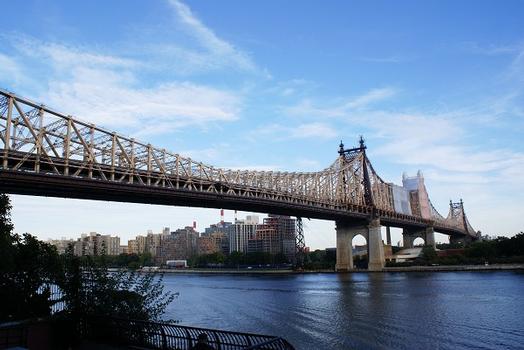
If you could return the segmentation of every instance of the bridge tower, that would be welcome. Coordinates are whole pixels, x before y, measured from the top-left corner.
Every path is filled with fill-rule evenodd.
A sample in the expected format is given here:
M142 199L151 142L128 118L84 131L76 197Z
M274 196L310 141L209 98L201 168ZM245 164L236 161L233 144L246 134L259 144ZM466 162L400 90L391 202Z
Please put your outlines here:
M365 237L367 242L368 258L368 270L373 271L381 271L385 264L384 250L381 232L381 224L374 203L373 195L370 176L370 166L369 161L366 156L366 148L364 140L360 135L359 143L359 147L345 150L342 141L339 146L339 158L341 163L360 157L361 161L362 177L362 183L365 205L373 208L372 215L364 222L336 221L337 246L336 271L348 271L354 268L353 263L352 241L355 236L360 234ZM346 190L346 179L343 177L344 190Z
M458 243L464 246L469 245L474 239L470 234L475 232L469 227L469 223L466 216L464 208L464 204L461 198L460 201L455 203L450 200L450 208L449 217L463 227L466 233L470 233L463 236L450 236L450 243Z
M303 226L302 217L296 217L295 244L295 264L297 268L303 267L304 262L305 258L305 242L303 230Z

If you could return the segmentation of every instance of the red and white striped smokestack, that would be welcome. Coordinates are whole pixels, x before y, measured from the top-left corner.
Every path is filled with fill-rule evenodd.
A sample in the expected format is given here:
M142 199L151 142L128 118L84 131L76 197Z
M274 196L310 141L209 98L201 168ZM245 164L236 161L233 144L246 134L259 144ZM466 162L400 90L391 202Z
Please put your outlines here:
M193 229L197 230L196 229L197 225L197 222L195 221L193 221Z
M222 226L224 223L224 211L225 210L221 209L220 213L221 221Z

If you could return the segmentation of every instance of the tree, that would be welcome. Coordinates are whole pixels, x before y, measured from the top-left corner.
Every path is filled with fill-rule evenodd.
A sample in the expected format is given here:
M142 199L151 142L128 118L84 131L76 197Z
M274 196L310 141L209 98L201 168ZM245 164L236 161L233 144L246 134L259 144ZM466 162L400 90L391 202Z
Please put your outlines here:
M4 194L0 194L0 249L2 253L0 267L0 321L12 320L46 316L50 315L52 303L50 299L50 284L60 271L59 259L55 247L40 241L35 237L28 234L20 235L13 233L13 227L10 217L11 207L9 197Z
M123 269L113 272L109 272L107 261L103 256L96 259L89 256L82 260L72 254L69 250L64 257L64 270L63 279L58 282L65 294L66 308L65 312L75 317L81 314L86 315L103 316L151 321L160 319L166 308L174 299L176 295L170 292L164 292L163 275L152 273L139 273L133 270Z
M50 285L58 285L63 292L63 299L66 305L63 313L69 316L75 321L84 314L145 320L158 320L169 303L173 301L175 294L164 291L161 274L140 274L134 271L122 270L118 272L111 272L107 269L111 261L107 256L87 257L75 257L71 246L62 258L57 253L55 247L40 241L35 237L28 234L21 235L14 234L10 216L11 207L8 195L0 194L0 278L0 322L37 317L50 316L53 302L50 298ZM145 255L141 262L147 263L152 257Z

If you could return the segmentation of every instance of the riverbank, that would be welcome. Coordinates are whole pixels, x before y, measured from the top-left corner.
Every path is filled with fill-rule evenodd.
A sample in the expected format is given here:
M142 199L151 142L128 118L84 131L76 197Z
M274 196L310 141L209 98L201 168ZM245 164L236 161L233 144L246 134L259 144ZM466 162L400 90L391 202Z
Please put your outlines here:
M385 267L382 272L417 272L432 271L436 272L455 271L479 271L502 270L524 270L524 264L493 264L489 265L450 265L428 266L419 266L397 267Z
M188 268L183 269L160 269L153 271L163 273L188 274L281 274L300 273L300 271L296 271L291 269L224 269Z
M418 266L396 267L386 267L381 271L376 271L373 273L380 272L435 272L458 271L479 271L502 270L524 270L524 264L493 264L491 265L460 265ZM318 270L304 270L300 271L289 269L207 269L203 268L199 269L161 269L155 270L155 272L181 274L300 274L323 273L337 273L333 270L328 269ZM356 269L348 272L352 273L367 273L372 272L365 269Z

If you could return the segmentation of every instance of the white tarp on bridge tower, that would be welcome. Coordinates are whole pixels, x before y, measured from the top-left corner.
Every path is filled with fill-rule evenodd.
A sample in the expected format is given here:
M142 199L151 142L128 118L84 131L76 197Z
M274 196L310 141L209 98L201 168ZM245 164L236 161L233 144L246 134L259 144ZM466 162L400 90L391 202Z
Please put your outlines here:
M408 215L412 215L410 200L410 194L409 190L405 189L404 187L393 184L391 184L392 191L393 195L394 209L397 213L400 213Z
M411 210L412 214L421 216L427 219L431 219L431 209L429 201L429 197L424 183L424 178L422 173L419 169L415 177L409 177L405 174L403 174L403 188L408 191L410 196Z

